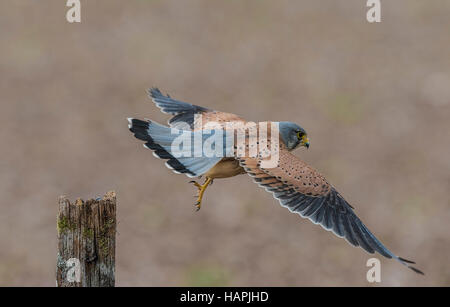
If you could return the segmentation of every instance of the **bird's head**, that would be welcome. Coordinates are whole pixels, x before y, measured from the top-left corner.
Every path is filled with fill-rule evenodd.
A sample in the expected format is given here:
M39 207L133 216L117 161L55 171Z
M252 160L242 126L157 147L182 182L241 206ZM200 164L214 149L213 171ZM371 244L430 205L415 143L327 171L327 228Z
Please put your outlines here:
M308 149L310 144L306 132L303 128L296 124L292 122L279 122L279 129L281 138L288 150L292 150L299 146L304 146Z

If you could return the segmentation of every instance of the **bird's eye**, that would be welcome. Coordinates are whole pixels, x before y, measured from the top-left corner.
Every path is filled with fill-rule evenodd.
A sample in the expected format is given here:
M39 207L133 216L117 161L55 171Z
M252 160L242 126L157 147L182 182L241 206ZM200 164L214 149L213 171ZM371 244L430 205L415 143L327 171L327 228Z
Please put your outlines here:
M297 136L299 140L302 139L303 135L304 134L300 131L298 131L297 134Z

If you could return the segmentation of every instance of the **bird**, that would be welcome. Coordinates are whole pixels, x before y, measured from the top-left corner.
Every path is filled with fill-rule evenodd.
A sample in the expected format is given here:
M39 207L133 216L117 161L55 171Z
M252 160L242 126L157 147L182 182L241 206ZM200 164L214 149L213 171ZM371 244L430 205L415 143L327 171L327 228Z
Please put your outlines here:
M284 207L344 239L354 247L360 247L371 255L376 252L385 257L396 260L416 273L424 275L422 271L412 266L415 262L398 256L385 247L366 226L355 213L354 209L322 174L292 153L294 149L302 147L309 148L310 142L306 130L294 122L260 122L252 126L248 121L235 114L218 111L174 99L169 94L164 95L157 87L148 89L148 95L157 107L164 113L172 115L167 126L148 119L142 120L128 117L128 127L137 139L144 141L144 147L151 150L155 157L166 160L165 165L177 174L184 174L192 178L205 178L203 185L194 180L190 181L197 189L196 211L200 210L204 194L207 188L215 179L228 178L243 174L249 175L254 182L271 194ZM216 135L215 140L223 140L222 148L217 141L211 149L219 155L195 154L195 139L199 140L203 146L211 135ZM261 136L266 131L266 147L260 145L256 137L256 154L250 155L254 138L246 127L256 127L257 135ZM194 145L184 149L173 145L180 142L180 136L184 137L183 141L192 141ZM239 144L236 141L238 132L244 132L244 143ZM268 166L267 162L271 155L276 157L275 165ZM267 155L263 155L264 150L271 147L276 148ZM278 130L271 130L274 126ZM213 128L208 128L211 123Z

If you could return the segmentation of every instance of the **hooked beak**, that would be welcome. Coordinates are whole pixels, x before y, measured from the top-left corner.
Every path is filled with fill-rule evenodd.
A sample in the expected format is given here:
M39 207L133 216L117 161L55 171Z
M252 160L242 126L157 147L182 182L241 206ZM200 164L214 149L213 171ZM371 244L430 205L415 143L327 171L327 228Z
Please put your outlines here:
M308 137L305 135L302 136L301 146L305 146L308 149L310 145Z

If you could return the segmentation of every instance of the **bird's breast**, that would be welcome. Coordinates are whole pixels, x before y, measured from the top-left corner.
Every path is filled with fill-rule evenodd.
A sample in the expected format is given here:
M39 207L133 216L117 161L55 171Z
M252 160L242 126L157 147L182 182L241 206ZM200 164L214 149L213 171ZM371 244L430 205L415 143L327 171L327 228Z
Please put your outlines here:
M235 176L241 174L245 173L244 169L240 166L238 161L236 159L232 158L224 158L220 161L212 168L206 173L205 174L206 177L215 178L226 178Z

